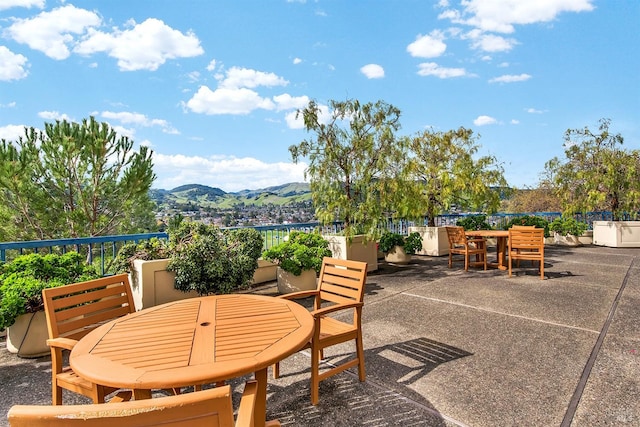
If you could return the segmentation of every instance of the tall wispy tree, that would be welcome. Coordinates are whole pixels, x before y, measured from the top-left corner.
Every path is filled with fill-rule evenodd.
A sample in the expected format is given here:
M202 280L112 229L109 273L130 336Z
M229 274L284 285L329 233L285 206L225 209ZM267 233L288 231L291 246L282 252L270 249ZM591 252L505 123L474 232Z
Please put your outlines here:
M610 119L601 119L596 134L587 127L580 129L568 129L564 135L565 159L560 159L556 157L548 161L545 166L546 174L557 195L561 200L564 213L569 214L597 210L611 211L615 220L621 220L626 214L635 219L639 214L640 206L640 150L626 150L622 148L624 140L621 134L610 133Z
M406 212L401 212L401 216L419 218L427 217L427 226L435 226L435 216L447 211L454 204L461 208L493 212L499 207L502 193L507 190L507 183L503 175L503 168L494 156L477 156L479 146L472 130L461 128L444 132L429 130L423 131L409 138L409 151L411 155L408 160L408 174L410 178L405 191L405 203L401 205Z
M321 222L328 223L337 220L344 221L344 232L347 237L362 233L374 237L386 213L392 209L393 199L398 193L398 174L405 154L395 133L400 127L400 110L382 101L363 104L356 100L337 101L333 100L328 104L329 112L312 100L301 112L306 130L313 136L289 148L293 161L297 162L306 157L310 163L305 173L309 178L316 215Z
M45 123L45 131L38 131L33 128L25 128L25 135L16 141L2 140L0 144L0 188L4 202L12 214L12 226L16 227L15 236L4 236L4 240L13 239L50 239L54 238L92 236L145 231L154 227L153 204L148 194L155 177L153 172L152 151L142 145L137 151L133 151L133 141L124 136L120 136L106 123L99 123L92 117L79 123L64 121ZM5 233L9 233L10 228L5 228Z

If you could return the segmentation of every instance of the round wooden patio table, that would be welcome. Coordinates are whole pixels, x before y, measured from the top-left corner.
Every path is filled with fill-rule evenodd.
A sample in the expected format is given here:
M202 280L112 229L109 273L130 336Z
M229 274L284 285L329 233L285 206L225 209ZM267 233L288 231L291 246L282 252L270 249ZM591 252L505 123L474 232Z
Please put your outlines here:
M464 233L469 237L496 237L497 262L493 263L488 264L501 270L506 270L507 268L506 261L508 230L469 230Z
M244 294L231 294L185 299L145 309L107 323L88 334L77 343L70 355L70 364L75 373L97 384L134 390L135 399L151 397L150 389L163 389L214 383L253 373L258 383L258 395L254 417L254 426L265 426L267 375L268 366L298 351L312 336L314 325L313 317L304 307L292 301L272 297Z

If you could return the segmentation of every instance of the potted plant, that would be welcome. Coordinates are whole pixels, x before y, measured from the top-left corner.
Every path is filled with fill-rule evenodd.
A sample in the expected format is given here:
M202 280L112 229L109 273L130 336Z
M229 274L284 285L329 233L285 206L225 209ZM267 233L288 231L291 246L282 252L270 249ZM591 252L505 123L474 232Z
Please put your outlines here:
M582 244L579 238L587 229L588 227L586 223L580 222L572 217L562 216L555 219L549 224L549 230L554 233L554 238L555 244L570 246L578 246Z
M297 112L304 122L305 130L312 133L311 137L289 148L294 163L303 160L309 163L304 175L309 177L312 197L317 217L322 224L332 224L335 220L343 223L343 234L334 236L327 236L334 257L367 262L368 272L377 269L377 249L375 244L379 226L386 218L388 212L396 211L395 206L404 169L399 167L406 156L403 139L394 136L399 127L400 110L382 101L364 103L349 99L344 101L330 100L328 106L321 105L313 100L303 109Z
M75 252L70 252L65 254L34 254L22 255L7 263L0 265L0 330L7 328L7 347L10 352L16 353L22 357L37 357L48 354L50 350L46 343L48 335L42 296L43 289L94 279L100 277L94 267L85 263L83 256Z
M600 119L597 133L587 127L580 129L568 129L565 133L565 159L560 159L556 157L546 163L545 168L548 183L555 193L560 198L564 214L570 216L577 212L604 211L611 213L612 221L593 221L593 244L614 247L640 247L640 221L636 220L640 211L640 169L638 165L640 149L629 150L621 148L625 138L621 134L610 131L610 119Z
M278 291L283 294L296 291L316 289L316 278L321 269L323 258L333 256L328 243L319 233L306 233L298 231L292 231L289 235L287 240L264 251L262 255L263 259L274 262L278 265L277 277L278 285Z
M248 287L253 279L263 245L262 235L254 228L232 229L223 230L216 226L193 222L183 222L178 226L169 230L169 241L153 240L139 244L132 243L122 247L118 254L115 265L115 272L129 272L132 276L132 289L137 309L153 306L166 302L198 295L228 293Z
M396 264L408 264L411 259L411 255L415 253L422 248L422 236L417 232L413 232L406 236L396 233L385 231L381 236L379 243L379 248L385 255L385 261Z

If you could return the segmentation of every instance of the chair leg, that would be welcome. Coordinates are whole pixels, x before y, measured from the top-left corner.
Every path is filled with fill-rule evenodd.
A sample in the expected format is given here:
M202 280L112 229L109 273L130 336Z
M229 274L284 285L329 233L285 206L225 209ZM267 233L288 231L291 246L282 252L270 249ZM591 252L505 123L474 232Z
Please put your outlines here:
M512 275L512 258L510 255L508 258L508 277L511 277Z
M358 360L358 368L359 380L364 383L366 376L364 362L364 354L362 336L360 332L356 340L356 348Z
M312 347L311 355L312 353L311 380L310 386L311 390L311 401L312 405L317 405L319 401L319 370L320 354L320 350L314 349Z
M451 268L452 268L452 253L450 250L449 254L449 258L448 267Z
M55 405L62 405L62 388L56 385L55 383L55 379L54 378L54 383L52 387L52 404Z
M272 365L272 374L274 379L278 379L280 376L280 368L279 370L280 364L281 363L277 362L276 363Z

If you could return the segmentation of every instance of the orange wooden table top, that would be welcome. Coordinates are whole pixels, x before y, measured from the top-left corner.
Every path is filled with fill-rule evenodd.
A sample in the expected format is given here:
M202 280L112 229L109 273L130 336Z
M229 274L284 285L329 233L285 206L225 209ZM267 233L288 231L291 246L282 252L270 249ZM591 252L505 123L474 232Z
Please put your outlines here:
M112 321L92 331L77 343L70 355L70 365L77 374L98 384L139 390L160 389L212 383L254 373L266 402L266 377L267 367L299 350L312 336L314 325L313 318L306 308L292 301L271 297L243 294L231 294L187 299L168 303L140 311Z

